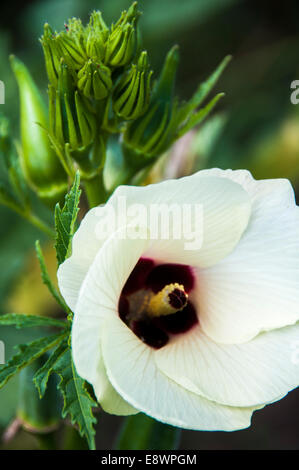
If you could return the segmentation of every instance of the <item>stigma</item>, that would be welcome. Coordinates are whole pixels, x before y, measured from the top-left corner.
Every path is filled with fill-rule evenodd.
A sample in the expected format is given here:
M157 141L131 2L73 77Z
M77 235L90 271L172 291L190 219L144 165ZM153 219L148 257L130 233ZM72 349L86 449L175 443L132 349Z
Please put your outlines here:
M157 265L151 258L141 258L131 273L122 290L118 305L118 312L121 319L142 342L155 349L159 349L165 346L173 336L187 333L194 325L198 324L198 313L190 299L190 294L194 288L195 278L192 270L189 266L169 263Z
M183 285L176 283L172 283L167 285L156 294L151 296L149 300L146 308L147 314L151 317L157 317L169 315L177 312L185 308L187 304L188 300L188 294L186 293Z

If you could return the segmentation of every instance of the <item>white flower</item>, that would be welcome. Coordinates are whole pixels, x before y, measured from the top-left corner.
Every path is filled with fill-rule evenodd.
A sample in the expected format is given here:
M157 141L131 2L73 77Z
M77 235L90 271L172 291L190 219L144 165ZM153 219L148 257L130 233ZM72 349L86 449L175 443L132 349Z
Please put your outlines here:
M105 207L89 210L73 239L72 256L61 265L58 272L59 287L67 303L74 312L72 335L72 354L78 373L91 384L103 409L114 414L126 415L141 411L160 421L189 429L230 431L248 427L253 411L280 399L299 384L299 363L292 359L299 336L299 285L299 212L290 183L285 179L255 181L248 171L203 170L192 176L142 187L120 186L106 205L116 208L119 196L125 197L128 206L137 202L148 207L153 204L202 204L202 247L195 251L184 249L184 240L147 239L127 237L126 226L115 226L112 220L105 241L99 237L99 224L103 223Z

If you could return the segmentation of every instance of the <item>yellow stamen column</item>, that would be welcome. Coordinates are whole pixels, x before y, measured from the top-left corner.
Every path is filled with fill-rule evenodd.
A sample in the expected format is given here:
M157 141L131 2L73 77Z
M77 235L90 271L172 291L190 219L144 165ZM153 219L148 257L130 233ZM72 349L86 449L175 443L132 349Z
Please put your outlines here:
M167 285L160 291L156 294L151 297L147 306L146 311L149 316L156 317L163 316L175 313L183 309L186 305L188 301L188 295L185 291L184 286L177 283L174 283Z

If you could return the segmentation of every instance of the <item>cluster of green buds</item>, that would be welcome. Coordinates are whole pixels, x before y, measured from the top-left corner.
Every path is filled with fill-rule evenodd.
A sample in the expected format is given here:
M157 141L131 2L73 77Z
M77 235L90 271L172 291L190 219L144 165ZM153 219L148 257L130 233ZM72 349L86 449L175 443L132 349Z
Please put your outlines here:
M146 113L127 126L124 135L124 149L130 149L132 154L138 153L148 158L156 157L162 153L170 145L177 127L177 101L174 97L174 91L175 79L179 58L178 49L175 45L167 55L163 69L153 91L150 105Z
M140 14L137 9L137 1L128 10L123 12L119 20L108 28L102 17L101 12L95 11L91 14L89 23L84 27L80 19L72 18L65 24L65 29L59 33L52 30L47 23L44 27L44 33L41 39L45 57L46 67L50 83L57 88L62 59L71 73L75 85L85 96L99 100L106 99L113 87L114 78L120 73L119 69L128 66L137 57L138 45L137 22Z
M41 39L49 82L49 138L67 173L71 175L78 166L81 171L81 176L86 179L93 178L104 167L107 139L110 133L118 133L125 120L137 118L145 112L148 105L151 91L150 80L152 73L149 69L147 53L139 51L137 25L140 14L137 8L137 2L134 2L128 10L123 12L118 21L109 28L103 20L101 12L95 11L91 14L89 23L84 27L80 19L72 18L66 23L63 31L55 33L47 23L44 27L44 33Z
M125 180L119 177L118 182L128 182L139 170L148 167L180 137L204 118L223 94L219 94L202 109L196 110L215 83L227 62L227 57L209 78L198 89L189 102L180 104L175 95L175 80L179 57L177 45L168 53L160 75L152 86L152 72L149 61L148 53L141 48L138 25L140 14L135 1L127 11L123 12L118 20L108 28L99 10L93 12L87 25L83 25L79 18L71 18L59 33L46 24L41 38L49 84L48 92L49 106L47 111L25 66L14 58L12 65L20 88L21 108L22 159L26 177L38 194L49 193L56 197L55 192L64 191L68 177L72 178L78 169L86 184L103 174L107 148L111 134L121 134Z

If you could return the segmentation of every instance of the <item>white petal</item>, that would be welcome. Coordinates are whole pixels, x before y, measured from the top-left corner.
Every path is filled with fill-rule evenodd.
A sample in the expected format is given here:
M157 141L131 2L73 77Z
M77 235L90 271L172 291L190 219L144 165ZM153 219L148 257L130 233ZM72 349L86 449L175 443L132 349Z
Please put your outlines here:
M104 411L111 414L124 416L131 415L139 413L139 410L137 410L124 400L116 391L111 384L108 378L105 368L103 360L102 359L98 365L97 372L97 379L93 386L95 394L97 399Z
M99 221L102 208L98 207L90 210L82 220L79 228L74 235L72 242L72 255L59 266L57 274L59 288L68 306L74 311L81 285L90 266L100 247L101 247L105 240L97 237L97 232L96 228Z
M144 187L120 186L114 193L109 202L121 213L125 212L124 207L136 208L136 214L138 204L144 206L146 211L147 223L145 223L156 237L153 242L147 256L152 257L164 262L170 262L194 265L204 267L213 265L232 251L246 228L250 216L251 208L250 198L245 190L238 184L226 178L215 176L208 177L200 172L193 175L175 180L169 180ZM183 220L183 213L188 214L185 206L189 206L191 211L190 224ZM189 245L198 238L200 248L194 248ZM159 208L162 212L162 221L154 216ZM199 212L197 218L195 210L197 206ZM125 223L129 223L129 218Z
M176 426L190 429L203 430L222 430L229 431L246 428L250 425L251 415L255 408L249 408L229 407L217 404L198 395L188 391L169 379L159 371L155 363L153 350L141 342L121 320L113 318L105 321L106 330L103 334L103 353L105 365L109 379L114 387L122 397L137 409L160 421Z
M207 177L216 176L228 179L241 185L249 195L254 205L259 205L261 202L263 206L267 205L272 208L277 202L280 206L284 206L286 207L294 205L294 192L289 180L285 179L275 179L255 180L252 175L248 170L229 170L231 169L224 170L217 168L212 168L214 169L201 170L199 174L203 177Z
M98 252L85 277L81 287L75 311L76 316L93 317L100 319L107 316L118 316L118 303L121 292L124 285L139 259L147 249L149 241L145 239L140 239L134 240L127 237L127 228L123 227L112 235L103 245Z
M112 386L107 376L105 368L103 363L101 351L101 342L102 322L98 318L95 322L95 317L85 317L75 316L72 327L72 354L74 363L78 374L83 378L93 385L94 391L98 401L103 409L107 412L118 415L130 415L138 412L119 395Z
M117 414L131 414L135 412L132 407L121 399L116 392L112 393L113 388L107 379L105 370L102 363L101 348L102 318L113 316L118 317L118 303L120 292L130 273L147 245L147 240L132 240L124 238L126 232L123 228L107 240L97 254L86 275L80 290L79 297L76 305L72 329L72 350L73 358L78 374L93 385L96 395L102 406L108 411Z
M96 382L98 365L101 361L102 354L101 353L100 342L102 331L102 320L86 313L88 314L84 316L80 316L75 314L72 325L72 332L71 336L72 346L72 356L78 374L84 379L93 384Z
M72 351L75 365L79 375L95 386L98 379L98 369L101 359L100 349L103 318L114 316L118 318L118 302L122 288L142 253L146 248L148 242L144 240L132 240L120 237L125 236L125 229L121 229L113 236L109 238L98 252L86 275L80 291L74 314L72 330Z
M231 254L211 268L198 270L197 294L194 300L199 312L201 325L206 334L216 341L227 343L239 343L248 341L260 332L293 324L299 320L299 209L295 204L294 195L290 183L286 180L267 180L255 181L248 172L240 171L235 172L216 170L225 178L232 177L242 183L252 198L252 214L247 228L240 241ZM205 174L209 177L209 171Z
M205 335L199 326L195 327L191 331L176 338L169 344L155 352L155 359L158 366L167 376L189 390L226 405L235 406L253 406L278 400L299 385L299 366L294 357L295 346L298 347L299 329L299 324L261 334L247 343L236 345L227 345L214 342Z

